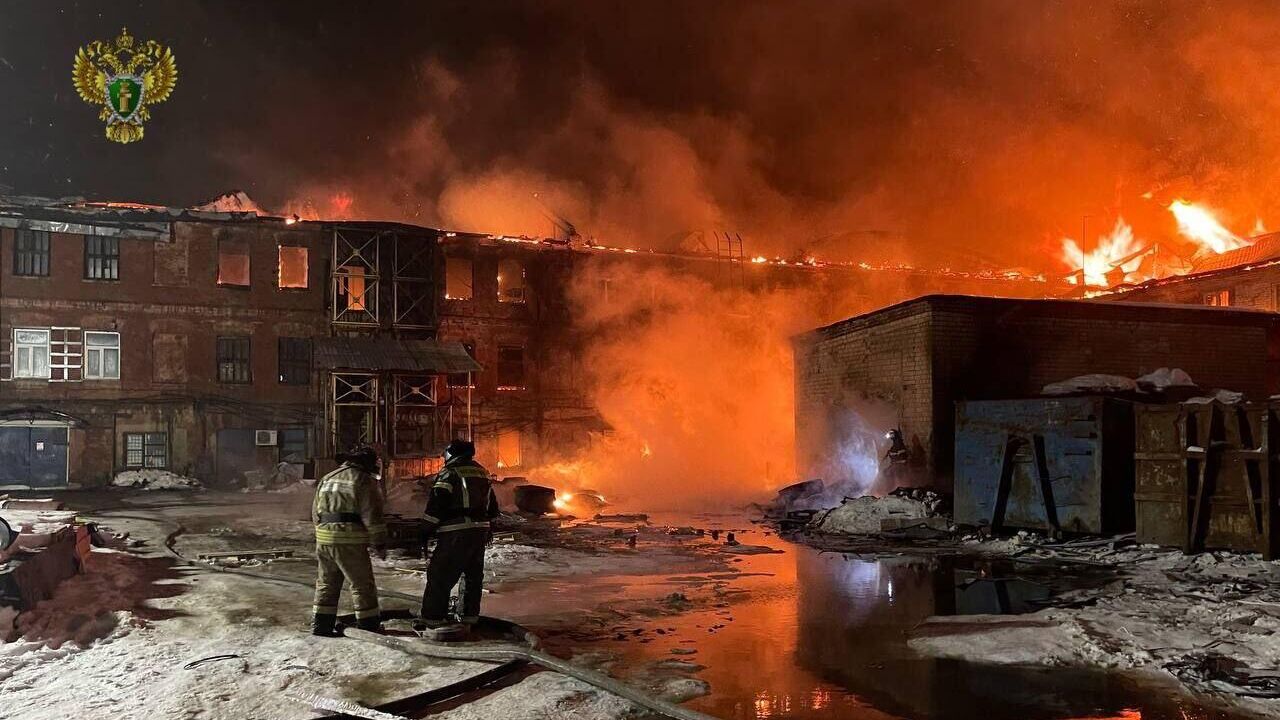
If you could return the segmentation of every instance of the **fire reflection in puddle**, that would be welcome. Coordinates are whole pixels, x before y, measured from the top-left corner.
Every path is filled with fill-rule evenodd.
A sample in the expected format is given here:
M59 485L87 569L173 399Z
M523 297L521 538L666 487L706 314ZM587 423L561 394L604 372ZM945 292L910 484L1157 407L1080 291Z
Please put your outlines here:
M580 634L559 650L578 653L601 650L620 656L612 671L625 677L630 670L679 655L705 667L695 676L710 683L711 694L688 702L690 707L728 720L928 718L942 720L1223 720L1228 715L1199 705L1165 687L1118 674L1073 669L982 666L917 657L906 644L909 631L932 615L1029 611L1050 592L1050 580L1013 574L1013 568L938 557L900 556L870 560L820 552L753 531L743 542L775 546L785 552L743 557L738 577L718 589L720 600L677 615L654 616L647 624L663 629L634 634L612 627L584 643ZM528 608L562 607L607 595L632 602L641 595L665 598L684 577L592 577L515 589L504 602ZM701 576L702 585L692 584L686 592L707 588L708 576Z

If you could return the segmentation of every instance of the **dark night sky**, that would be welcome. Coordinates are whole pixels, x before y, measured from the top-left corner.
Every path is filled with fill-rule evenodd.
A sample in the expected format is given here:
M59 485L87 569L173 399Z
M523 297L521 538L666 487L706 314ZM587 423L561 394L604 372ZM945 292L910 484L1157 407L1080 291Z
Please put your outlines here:
M0 182L23 192L187 204L239 187L272 209L311 207L331 215L336 196L351 198L350 214L502 232L548 232L544 207L569 217L586 233L646 245L672 244L690 230L732 228L748 237L748 253L812 249L825 254L1051 267L1059 241L1089 213L1102 228L1122 214L1141 236L1171 232L1167 212L1141 194L1164 187L1219 208L1233 228L1243 231L1259 220L1280 226L1279 116L1280 24L1272 5L1247 2L798 0L786 2L531 0L524 2L54 2L0 0ZM113 39L124 24L135 37L168 43L177 55L180 79L171 100L154 108L144 141L125 147L106 142L95 110L76 97L69 80L74 49L92 39Z

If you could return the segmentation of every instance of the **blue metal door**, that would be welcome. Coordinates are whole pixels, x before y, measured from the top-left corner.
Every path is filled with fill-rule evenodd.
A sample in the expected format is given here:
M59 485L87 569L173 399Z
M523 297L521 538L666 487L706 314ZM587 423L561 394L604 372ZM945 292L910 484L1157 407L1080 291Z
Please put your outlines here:
M0 485L22 485L41 488L65 487L67 483L67 464L68 432L66 428L54 427L0 427Z
M30 431L29 456L30 460L29 471L29 486L42 488L55 487L65 487L67 483L67 470L68 432L67 428L51 427L32 427Z

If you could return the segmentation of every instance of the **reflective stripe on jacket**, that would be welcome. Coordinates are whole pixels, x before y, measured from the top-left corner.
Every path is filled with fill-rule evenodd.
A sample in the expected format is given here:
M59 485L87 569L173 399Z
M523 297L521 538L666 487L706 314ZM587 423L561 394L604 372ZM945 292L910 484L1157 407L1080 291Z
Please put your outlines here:
M424 515L428 528L443 532L479 527L488 528L491 520L498 515L498 507L487 470L472 459L458 459L445 465L435 478Z
M312 513L317 543L327 545L352 544L367 544L380 545L386 543L386 528L383 514L382 499L374 476L351 464L344 464L321 479L317 486ZM360 522L321 522L322 516L338 515L359 516Z

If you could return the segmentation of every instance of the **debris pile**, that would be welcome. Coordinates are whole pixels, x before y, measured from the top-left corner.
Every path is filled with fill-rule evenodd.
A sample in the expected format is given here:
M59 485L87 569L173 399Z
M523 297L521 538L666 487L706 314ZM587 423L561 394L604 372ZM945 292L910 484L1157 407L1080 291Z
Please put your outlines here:
M112 486L151 490L194 490L203 488L202 484L194 478L179 475L167 470L151 469L129 470L118 473L112 481Z
M807 528L819 532L864 535L877 534L885 531L898 530L914 525L940 526L945 530L945 498L934 491L920 488L900 488L883 497L865 496L857 498L846 498L843 503L823 514L818 514Z
M91 535L88 527L79 523L73 511L49 510L30 510L6 508L0 510L1 529L8 528L6 546L0 549L0 641L10 634L15 616L49 599L61 583L81 570L91 549Z
M245 485L242 492L273 492L284 493L308 491L314 489L314 478L310 482L305 478L304 465L292 462L279 462L269 470L250 470L243 473Z

